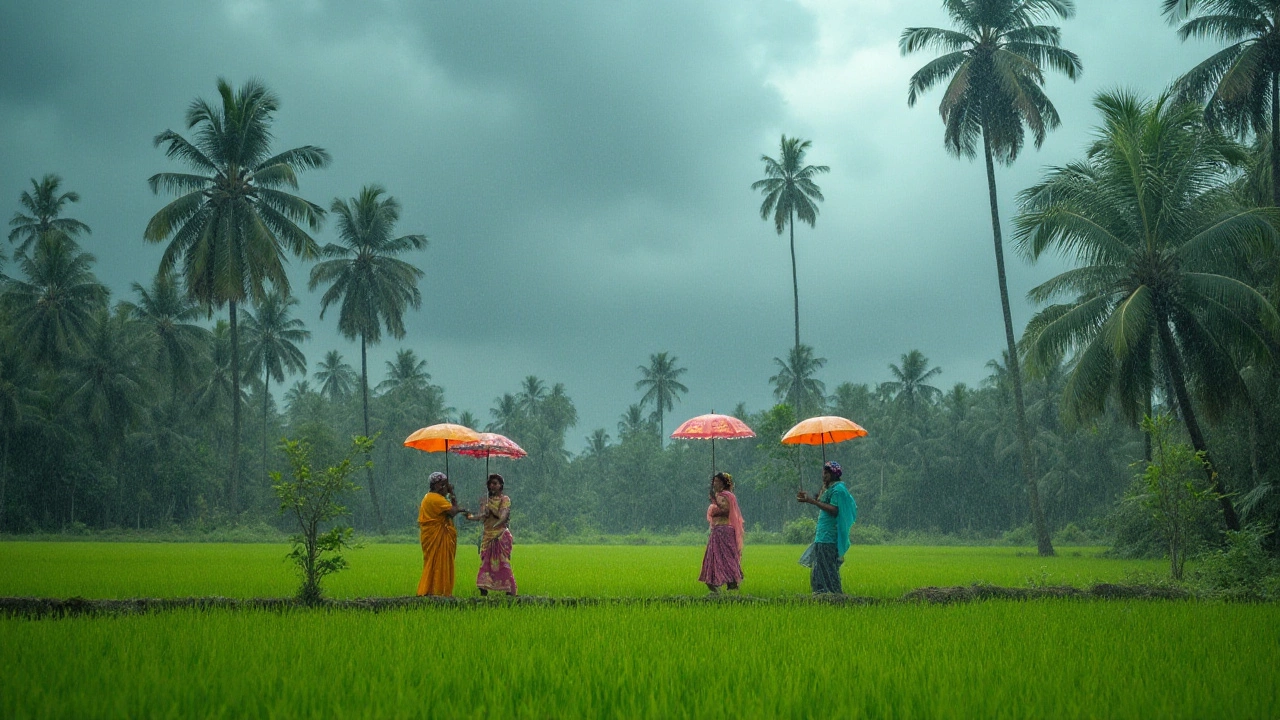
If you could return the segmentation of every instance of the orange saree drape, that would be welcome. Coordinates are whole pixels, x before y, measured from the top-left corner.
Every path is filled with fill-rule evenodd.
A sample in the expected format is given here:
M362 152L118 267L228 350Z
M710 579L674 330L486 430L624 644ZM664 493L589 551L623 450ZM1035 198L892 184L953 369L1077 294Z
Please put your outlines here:
M423 570L417 591L418 595L452 596L455 577L455 560L457 540L457 531L452 519L444 513L453 506L448 499L436 493L427 493L423 499L419 512L420 542L423 554Z

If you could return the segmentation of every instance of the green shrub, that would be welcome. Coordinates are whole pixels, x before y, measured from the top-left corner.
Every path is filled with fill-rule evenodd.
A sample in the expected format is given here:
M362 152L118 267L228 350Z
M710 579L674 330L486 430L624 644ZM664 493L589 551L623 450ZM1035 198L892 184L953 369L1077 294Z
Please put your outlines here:
M816 531L816 520L809 517L803 517L786 523L783 528L782 534L785 542L791 544L807 544L813 542Z
M1237 532L1225 531L1226 544L1222 548L1202 554L1198 559L1198 565L1191 574L1191 582L1199 588L1224 595L1251 598L1274 599L1280 596L1280 562L1270 556L1263 544L1269 533L1260 525L1253 524Z
M852 527L849 535L850 543L854 545L877 545L884 544L888 539L888 532L882 528L876 525L855 523Z

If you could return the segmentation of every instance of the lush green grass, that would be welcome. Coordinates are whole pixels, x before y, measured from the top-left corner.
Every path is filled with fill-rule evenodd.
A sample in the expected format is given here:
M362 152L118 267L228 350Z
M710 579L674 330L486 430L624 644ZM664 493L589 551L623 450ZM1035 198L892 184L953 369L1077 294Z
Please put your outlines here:
M438 606L389 611L175 611L144 615L48 619L0 618L0 717L807 717L1280 717L1280 606L1196 602L994 601L948 606L901 603L831 606L802 603L628 603L578 606L508 605L499 600L490 605ZM297 585L281 545L0 542L0 595L108 598L213 595L237 597L288 596ZM1101 559L1096 548L1047 559L1014 548L853 547L844 570L847 592L894 598L915 587L983 582L1004 585L1092 583L1163 571L1163 563ZM524 595L642 597L704 594L697 581L700 547L596 547L523 545L516 548L515 565ZM330 580L332 597L407 595L413 591L422 561L415 545L372 545L350 553L351 569ZM747 546L744 563L749 594L775 597L807 593L807 571L795 563L798 546ZM459 550L458 594L472 596L476 554L466 547Z
M205 596L249 597L290 596L297 587L297 578L284 560L285 546L265 544L59 543L0 542L0 596L27 596L107 598ZM1166 568L1159 561L1129 561L1099 558L1100 549L1072 549L1055 558L1040 558L1030 549L990 547L934 547L852 546L842 572L847 594L895 598L918 586L982 583L1025 587L1029 582L1083 586L1096 581L1118 581L1137 572L1161 573ZM512 561L522 594L554 596L625 596L700 595L706 590L696 582L703 549L695 547L517 545ZM348 553L350 568L327 581L328 594L340 598L413 594L422 565L417 546L372 544ZM745 593L762 596L808 593L808 571L796 563L802 546L748 546L744 551ZM456 593L473 597L477 555L471 547L459 547Z
M959 606L669 605L646 606L429 608L388 612L173 612L154 615L41 621L0 618L0 714L6 718L51 717L751 717L1055 717L1265 718L1280 715L1276 666L1280 656L1280 606L1173 602L1037 602L981 602Z

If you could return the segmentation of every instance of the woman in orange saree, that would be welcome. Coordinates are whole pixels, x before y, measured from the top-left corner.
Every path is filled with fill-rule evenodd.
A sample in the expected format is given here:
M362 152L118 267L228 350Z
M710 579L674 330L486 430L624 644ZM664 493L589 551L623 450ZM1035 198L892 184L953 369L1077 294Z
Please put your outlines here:
M452 517L466 511L457 505L453 489L444 473L434 472L429 478L430 489L421 502L418 520L424 565L416 595L451 596L454 588L457 533Z

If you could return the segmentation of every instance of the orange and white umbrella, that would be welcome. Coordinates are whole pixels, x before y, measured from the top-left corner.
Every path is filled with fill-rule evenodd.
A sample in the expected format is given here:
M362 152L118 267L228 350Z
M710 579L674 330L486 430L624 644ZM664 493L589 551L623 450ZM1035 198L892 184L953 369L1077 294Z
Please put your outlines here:
M825 444L830 443L837 443L866 436L868 432L854 421L838 416L820 416L804 420L794 426L782 436L781 443L791 445L821 445L825 464Z
M403 442L404 446L427 452L444 452L446 463L446 475L448 475L448 452L451 446L480 441L480 434L470 428L460 425L449 423L442 423L418 429Z

